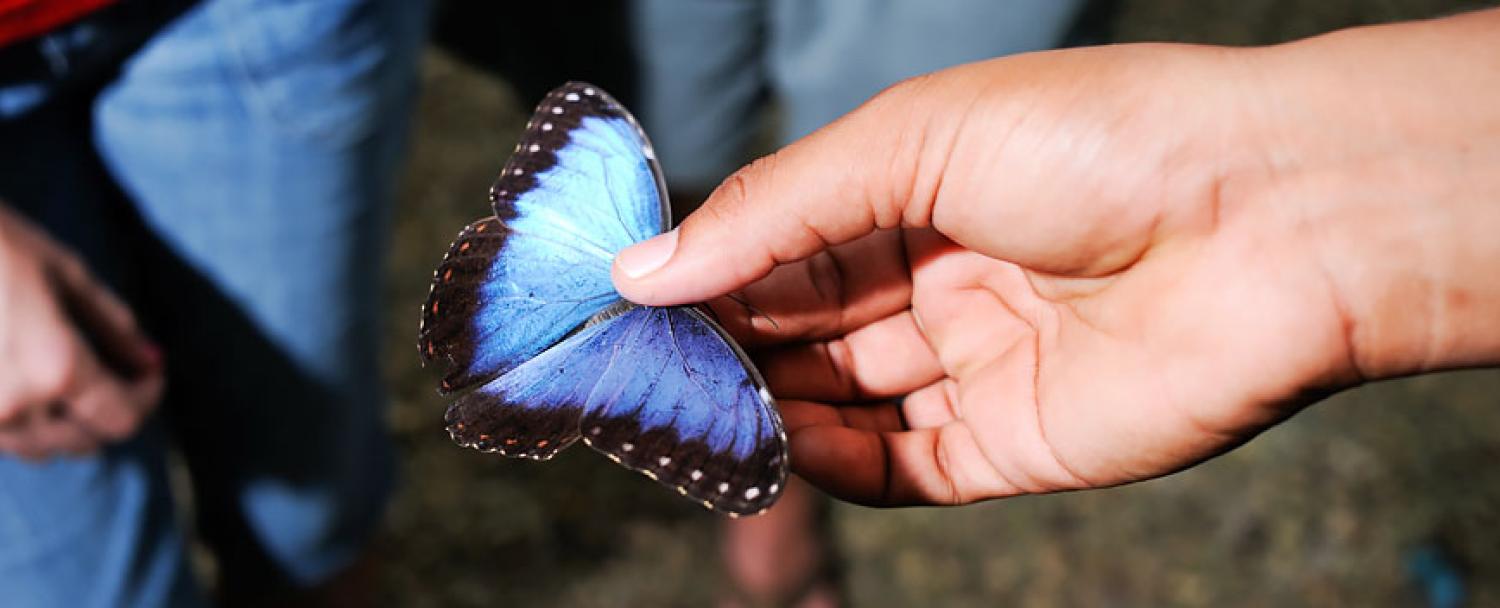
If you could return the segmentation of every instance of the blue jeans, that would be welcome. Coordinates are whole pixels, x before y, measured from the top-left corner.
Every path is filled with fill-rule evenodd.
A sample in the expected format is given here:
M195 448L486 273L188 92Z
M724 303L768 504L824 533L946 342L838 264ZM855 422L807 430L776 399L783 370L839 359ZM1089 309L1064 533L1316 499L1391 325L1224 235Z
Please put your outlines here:
M184 556L185 521L169 489L168 450L180 452L191 480L193 523L217 557L223 589L264 591L317 584L351 563L376 528L392 485L393 457L382 424L379 356L381 269L391 192L414 98L417 61L425 31L425 5L408 0L273 1L208 0L151 20L130 2L4 53L0 66L0 199L28 214L76 250L131 303L166 352L169 395L137 436L96 456L27 463L0 456L0 603L9 606L188 606L206 603Z
M780 101L781 121L776 143L782 146L845 114L876 93L902 79L972 61L1050 48L1060 43L1085 2L1081 0L771 0L635 0L632 21L641 77L639 115L671 184L689 189L710 188L745 162L747 149L759 126L756 120L763 100L770 95Z

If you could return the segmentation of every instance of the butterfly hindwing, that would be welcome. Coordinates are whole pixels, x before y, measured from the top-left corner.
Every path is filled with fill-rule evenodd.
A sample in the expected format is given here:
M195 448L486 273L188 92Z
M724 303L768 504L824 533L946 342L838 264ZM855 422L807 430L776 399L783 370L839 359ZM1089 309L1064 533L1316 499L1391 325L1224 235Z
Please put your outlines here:
M755 514L773 503L785 485L787 472L784 430L763 383L712 321L691 307L635 307L588 327L549 350L461 398L448 409L447 421L450 434L459 444L509 456L546 459L582 436L591 447L712 509L735 514Z
M509 456L546 460L578 439L579 422L590 394L611 362L611 345L619 339L624 326L601 323L587 327L550 349L460 398L449 407L445 419L450 436L459 445Z
M630 326L617 348L617 362L604 373L589 398L581 423L582 437L591 447L711 508L734 514L755 514L773 503L784 487L787 470L785 433L771 397L753 367L717 324L692 307L637 307L620 316L619 322Z
M418 347L426 360L448 364L441 392L456 391L482 382L513 368L542 351L619 299L609 278L612 258L620 249L661 232L669 221L660 172L649 144L633 117L606 93L587 84L570 83L550 93L538 107L516 151L490 191L495 215L472 224L457 237L435 274L432 291L424 308Z

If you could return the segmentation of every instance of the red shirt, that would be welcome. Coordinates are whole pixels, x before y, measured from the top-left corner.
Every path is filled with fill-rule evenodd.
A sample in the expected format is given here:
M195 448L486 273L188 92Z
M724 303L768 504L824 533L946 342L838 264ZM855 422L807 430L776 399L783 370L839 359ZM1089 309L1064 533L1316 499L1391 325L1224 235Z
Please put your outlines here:
M116 0L0 0L0 47L40 35L48 31L82 17L107 5L111 4Z

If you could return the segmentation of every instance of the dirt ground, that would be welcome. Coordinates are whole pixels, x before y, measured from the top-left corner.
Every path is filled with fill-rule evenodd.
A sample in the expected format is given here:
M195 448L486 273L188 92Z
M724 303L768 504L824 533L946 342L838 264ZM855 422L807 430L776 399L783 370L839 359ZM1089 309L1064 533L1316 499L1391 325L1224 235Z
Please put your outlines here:
M854 606L966 605L1409 605L1420 602L1406 571L1411 548L1434 543L1444 546L1465 574L1473 605L1500 604L1500 372L1472 371L1381 383L1335 396L1222 458L1169 478L1116 489L1000 501L959 509L876 510L841 504L832 509L834 532ZM534 99L520 99L505 82L434 50L428 56L413 155L404 180L389 284L388 375L394 397L390 424L404 454L403 485L387 524L382 597L399 606L472 606L525 603L601 606L689 606L713 602L721 581L714 539L718 518L581 448L548 463L515 462L455 447L440 428L444 401L434 393L435 376L419 366L413 337L432 268L459 227L487 212L485 192L512 147ZM1440 0L1124 1L1113 20L1114 39L1254 44L1276 42L1354 24L1444 14L1464 5Z

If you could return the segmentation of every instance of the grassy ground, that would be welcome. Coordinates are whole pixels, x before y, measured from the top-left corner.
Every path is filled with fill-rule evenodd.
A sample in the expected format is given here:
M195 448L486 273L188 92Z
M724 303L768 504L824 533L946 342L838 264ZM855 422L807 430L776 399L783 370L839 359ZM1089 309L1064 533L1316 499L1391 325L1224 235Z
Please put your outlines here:
M872 510L843 504L833 508L834 531L856 605L1409 605L1418 599L1405 581L1403 556L1414 545L1438 538L1466 565L1476 606L1500 603L1500 373L1482 370L1372 385L1334 397L1221 459L1168 478L1111 490L1011 500L958 509ZM414 155L406 176L392 265L389 376L395 397L391 426L404 452L404 484L390 517L386 546L389 565L383 592L393 606L471 606L532 602L607 606L702 605L716 596L715 517L580 448L542 465L504 460L451 446L440 427L444 402L433 393L434 377L420 369L412 341L431 269L458 228L486 212L485 191L512 146L533 100L516 99L506 84L434 52L429 55ZM1275 42L1353 24L1440 14L1461 6L1453 2L1404 0L1186 2L1127 1L1115 18L1115 36L1122 40L1181 40L1241 44Z

